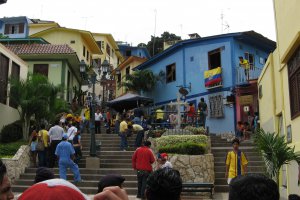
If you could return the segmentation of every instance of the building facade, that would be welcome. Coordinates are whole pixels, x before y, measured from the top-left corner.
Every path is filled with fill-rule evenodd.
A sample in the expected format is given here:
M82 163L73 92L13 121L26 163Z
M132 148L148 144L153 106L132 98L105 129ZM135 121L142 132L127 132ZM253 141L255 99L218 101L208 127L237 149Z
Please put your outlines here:
M277 37L277 49L270 55L261 75L258 81L260 116L260 126L266 131L275 132L285 137L291 147L295 146L295 151L300 151L300 135L297 133L300 128L300 77L300 22L297 20L300 15L298 9L300 6L300 2L295 0L287 2L283 0L273 0L274 5ZM282 199L287 199L289 194L300 194L300 188L298 182L298 164L295 162L289 165L282 166L279 186Z
M13 122L19 119L20 119L19 113L18 112L11 103L9 99L9 83L8 81L10 77L25 79L27 78L28 68L27 64L21 59L16 55L1 44L0 45L0 111L1 113L5 113L5 117L3 116L0 121L0 128L1 130L3 126Z
M156 74L162 77L163 81L158 83L155 90L146 95L153 98L156 106L167 105L168 103L176 101L179 88L186 88L189 93L182 100L197 105L203 96L208 106L208 110L207 125L212 133L235 132L235 126L238 119L237 113L242 111L237 109L240 105L235 103L239 98L237 91L238 87L245 85L245 88L249 86L250 79L245 77L245 73L243 68L239 66L239 56L251 58L251 68L249 73L252 74L251 80L257 79L259 73L262 68L269 53L273 51L275 47L274 42L253 31L248 32L234 33L187 40L179 42L152 58L137 67L136 69L151 69ZM232 95L234 100L229 100ZM256 70L260 71L255 75ZM254 107L253 101L251 106Z

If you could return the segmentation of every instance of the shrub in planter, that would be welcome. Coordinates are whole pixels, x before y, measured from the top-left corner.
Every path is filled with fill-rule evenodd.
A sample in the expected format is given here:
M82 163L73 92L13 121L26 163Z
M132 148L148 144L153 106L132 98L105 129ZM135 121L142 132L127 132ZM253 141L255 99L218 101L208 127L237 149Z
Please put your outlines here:
M184 143L173 145L167 145L163 147L160 147L158 151L161 153L165 152L166 153L176 154L193 155L202 155L206 153L206 145L204 144L200 144L189 142L185 143Z
M13 142L17 141L21 139L22 139L23 135L22 134L22 127L18 121L15 122L10 124L9 124L3 127L0 133L0 141L4 143Z
M197 135L201 134L206 135L206 129L202 127L195 127L191 126L187 126L183 129L191 131L193 134Z
M207 146L207 144L208 140L206 135L171 135L167 136L163 136L155 139L156 141L157 147L159 150L161 146L162 147L169 145L175 145L184 143L188 143L203 144L206 146Z

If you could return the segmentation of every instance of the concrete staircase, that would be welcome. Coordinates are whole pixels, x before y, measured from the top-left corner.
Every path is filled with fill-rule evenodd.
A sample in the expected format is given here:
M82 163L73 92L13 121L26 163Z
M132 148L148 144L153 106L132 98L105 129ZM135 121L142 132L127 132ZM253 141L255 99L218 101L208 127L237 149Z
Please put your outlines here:
M83 182L77 185L80 189L80 190L86 194L97 194L97 184L101 177L108 174L120 174L125 177L124 187L129 195L136 195L137 191L137 182L136 175L135 171L131 168L131 158L135 149L133 146L134 144L135 135L131 136L128 140L129 147L127 151L120 151L119 145L120 143L120 139L118 135L114 134L105 134L103 130L102 131L103 134L96 134L96 140L101 142L101 146L100 151L97 152L98 157L100 157L100 168L85 168L85 160L88 155L89 157L90 135L88 134L82 134L82 138L83 150L82 149L83 157L79 164L81 176L83 180ZM13 191L19 193L20 193L27 189L33 182L35 176L36 168L27 168L17 181L13 184ZM73 174L69 169L67 179L72 182L73 180ZM53 171L57 179L59 176L58 168L54 168Z
M231 142L227 142L225 139L221 139L221 136L211 135L211 138L212 152L214 156L215 176L215 192L219 193L222 192L228 192L229 188L227 183L227 179L225 179L225 173L226 167L225 162L226 156L228 151L232 150L232 147ZM265 166L264 162L262 158L259 154L254 148L254 144L251 140L249 141L245 141L241 142L240 147L240 148L245 154L248 160L248 172L251 173L264 173L265 171Z

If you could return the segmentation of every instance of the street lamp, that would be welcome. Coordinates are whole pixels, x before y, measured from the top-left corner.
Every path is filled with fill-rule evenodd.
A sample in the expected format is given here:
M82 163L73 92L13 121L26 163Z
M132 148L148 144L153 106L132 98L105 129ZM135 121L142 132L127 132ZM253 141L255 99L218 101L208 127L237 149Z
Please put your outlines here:
M90 156L92 157L96 157L96 147L95 128L95 89L96 77L96 73L92 70L86 71L87 66L83 59L82 61L81 59L80 65L79 63L80 72L82 76L83 80L87 79L89 83L90 81L92 85L92 98L91 102L89 106L90 108L91 118L91 122L89 126L91 135L90 146Z

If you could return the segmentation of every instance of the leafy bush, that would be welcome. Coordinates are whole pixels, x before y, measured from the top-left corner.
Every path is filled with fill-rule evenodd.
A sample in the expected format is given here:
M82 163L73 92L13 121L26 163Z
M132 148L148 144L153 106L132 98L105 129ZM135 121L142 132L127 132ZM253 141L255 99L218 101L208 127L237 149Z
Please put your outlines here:
M163 136L172 135L193 135L193 133L191 131L183 129L168 129L167 131L163 133Z
M194 155L201 155L205 153L206 151L206 145L204 144L200 144L189 142L185 143L184 143L173 145L167 145L163 147L160 147L158 151L161 153L168 153L177 154Z
M23 135L22 134L22 126L19 121L16 121L16 122L9 124L3 127L0 133L0 141L4 143L13 142L17 141L21 139L22 139Z
M158 150L161 147L168 145L175 145L184 143L188 143L203 144L207 145L207 136L203 135L171 135L167 136L163 136L159 138L156 138L156 142Z
M201 134L206 135L206 129L202 127L195 127L191 126L187 126L183 129L191 131L193 134L197 135Z
M0 157L13 157L20 147L22 145L27 144L27 142L25 142L21 140L21 141L14 142L12 143L0 144Z

